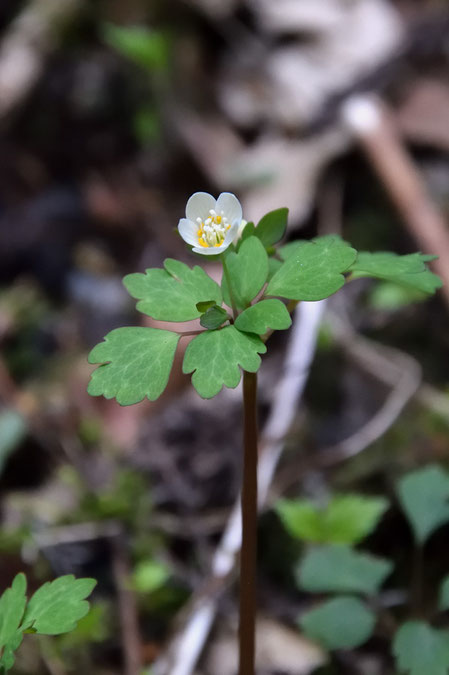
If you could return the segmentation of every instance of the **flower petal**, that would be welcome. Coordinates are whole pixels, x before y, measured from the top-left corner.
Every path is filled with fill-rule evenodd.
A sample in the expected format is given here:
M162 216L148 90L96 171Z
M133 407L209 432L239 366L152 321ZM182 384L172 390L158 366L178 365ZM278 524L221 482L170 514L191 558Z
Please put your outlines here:
M223 211L225 216L232 225L236 221L239 226L242 219L242 209L241 205L239 201L234 194L226 192L220 194L217 200L216 204L216 208L218 212Z
M189 199L186 206L186 218L196 223L196 220L199 216L203 222L208 217L210 209L215 209L216 205L216 201L213 196L208 193L202 192L196 192Z
M222 245L226 248L231 244L238 234L239 226L239 224L236 220L231 226L229 230L226 232L224 240Z
M196 246L198 245L198 238L197 234L198 226L199 225L186 218L182 218L184 219L180 219L178 226L178 230L181 236L189 245Z
M221 246L217 247L214 246L210 247L203 247L193 248L192 251L203 255L218 255L224 251L228 246L230 244L224 245L224 242Z

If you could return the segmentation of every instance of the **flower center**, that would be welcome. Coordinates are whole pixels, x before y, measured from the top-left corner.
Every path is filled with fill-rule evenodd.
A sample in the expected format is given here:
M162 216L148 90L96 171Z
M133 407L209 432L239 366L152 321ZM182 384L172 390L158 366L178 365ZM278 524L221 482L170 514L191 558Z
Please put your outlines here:
M224 240L226 232L230 228L230 224L222 211L218 214L214 209L210 209L208 217L203 222L200 217L196 218L198 225L197 235L200 246L205 247L217 247L221 246Z

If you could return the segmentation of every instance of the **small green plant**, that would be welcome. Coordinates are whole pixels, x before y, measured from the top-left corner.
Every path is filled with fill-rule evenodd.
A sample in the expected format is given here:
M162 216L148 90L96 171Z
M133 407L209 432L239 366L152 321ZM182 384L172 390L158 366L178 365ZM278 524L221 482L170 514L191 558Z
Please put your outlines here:
M164 260L164 267L124 277L124 284L131 296L138 300L136 309L156 320L173 322L200 321L189 331L159 329L148 327L123 327L112 331L89 354L89 363L101 365L93 372L88 389L90 395L116 399L122 406L157 399L166 387L179 341L186 336L192 338L185 351L182 368L184 373L192 375L192 384L201 397L208 399L218 394L223 387L235 388L243 377L244 439L244 465L242 499L242 537L240 603L240 675L254 675L254 641L257 497L257 372L261 364L260 355L267 351L266 342L274 330L287 330L291 324L291 313L298 302L322 300L335 293L347 282L359 277L375 277L430 294L441 285L440 279L427 269L427 263L435 257L418 253L401 256L390 253L359 253L348 243L336 235L279 245L286 232L288 211L281 208L266 214L257 225L243 221L241 204L233 194L223 192L216 201L210 194L199 192L187 201L186 216L179 221L178 232L195 253L221 262L223 272L221 284L216 283L200 265L192 267L171 258ZM363 535L363 529L355 517L352 528L342 533L344 542ZM364 614L365 622L359 616L358 627L369 626L368 614L357 600L349 598L346 604ZM367 508L369 519L374 522L386 506L379 501ZM323 533L333 529L331 513L327 522L308 523ZM382 574L377 565L373 583L380 583ZM349 506L343 502L334 507L345 512ZM347 559L351 553L349 549L343 552Z
M319 507L307 500L280 500L276 506L276 511L289 534L305 543L305 550L294 572L298 589L308 592L328 595L328 599L320 602L300 617L299 624L305 634L329 650L353 649L362 645L373 636L385 615L385 611L378 600L381 587L394 569L392 561L357 550L354 545L373 532L389 505L386 499L347 495L333 497L325 507ZM437 528L449 522L449 475L438 466L430 466L408 474L399 481L396 487L397 498L413 532L415 548L411 570L411 591L404 598L404 604L409 605L411 618L398 626L394 614L388 616L388 625L392 626L391 636L391 650L396 662L397 672L412 675L446 675L449 671L449 630L433 627L427 617L432 616L442 621L438 614L449 610L449 575L441 580L439 596L434 607L424 613L420 596L423 550L426 541ZM399 607L401 619L404 615L404 607Z
M79 620L86 616L89 610L89 603L85 600L91 593L97 581L91 579L77 579L72 575L63 576L42 585L32 596L29 600L26 595L27 581L24 573L18 573L14 579L10 588L6 589L0 598L0 669L3 674L11 669L15 661L15 652L20 646L25 634L34 633L42 635L60 635L74 630Z

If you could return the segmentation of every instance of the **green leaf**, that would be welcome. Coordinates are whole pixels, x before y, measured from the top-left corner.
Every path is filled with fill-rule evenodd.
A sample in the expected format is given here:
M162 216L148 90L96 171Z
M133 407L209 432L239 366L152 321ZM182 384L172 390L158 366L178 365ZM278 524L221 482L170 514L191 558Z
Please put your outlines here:
M235 326L241 331L255 333L261 335L265 334L270 328L274 330L283 330L289 328L292 322L289 312L283 303L277 299L267 299L259 302L245 310L238 316L235 322Z
M345 545L332 545L308 551L299 565L297 579L300 587L310 592L351 593L375 594L393 568L391 562L371 555L357 552Z
M449 609L449 575L447 575L442 581L440 585L439 598L439 602L438 606L441 611L445 611Z
M140 402L146 397L150 400L156 400L165 389L172 366L177 345L180 336L174 332L144 327L123 327L111 331L100 344L93 348L88 358L90 364L103 363L92 374L87 393L95 396L103 395L107 399L115 397L119 404L125 406Z
M210 308L201 316L200 321L201 326L202 326L209 330L214 330L220 327L224 323L230 319L230 317L226 310L221 307L215 305Z
M340 597L331 600L310 611L303 615L300 621L300 625L308 637L318 642L328 649L351 649L359 646L369 639L374 629L376 620L374 615L363 602L355 598L349 597Z
M136 308L143 313L157 320L174 321L188 321L199 317L202 313L197 307L197 303L213 301L216 305L221 305L222 299L220 288L216 282L211 279L201 267L197 266L190 268L182 262L172 259L165 259L164 264L164 269L148 269L145 274L138 273L125 276L123 282L131 296L139 300Z
M25 438L28 432L27 423L23 416L16 411L9 409L5 409L0 414L0 473L9 457Z
M356 260L350 269L353 278L366 277L373 277L387 280L427 293L433 293L443 285L440 278L429 270L425 263L436 257L417 253L406 255L399 255L389 252L379 252L375 253L359 252Z
M268 257L264 247L257 237L251 236L242 243L238 252L229 252L226 257L226 264L228 268L233 297L237 306L242 309L246 307L255 297L262 288L268 276ZM222 285L223 295L228 306L231 306L226 277L223 275Z
M267 281L270 281L271 279L282 266L282 261L278 260L279 259L273 257L269 257L268 263L269 265L269 269Z
M342 287L345 280L342 273L346 271L354 261L356 256L356 251L340 238L332 236L326 236L305 243L301 242L297 246L289 248L287 259L270 281L266 290L266 295L279 296L294 300L315 301L326 298L334 293ZM281 255L285 255L285 250L281 249Z
M239 248L241 244L244 240L245 240L251 236L255 235L255 227L254 223L250 221L245 226L243 230L239 244Z
M288 208L279 208L268 213L260 220L255 230L255 234L266 248L272 246L281 240L285 233L287 226L288 212Z
M150 593L155 591L162 587L167 581L170 575L170 572L167 566L159 562L152 560L147 560L139 563L133 573L133 585L136 590L141 593Z
M385 311L394 311L408 306L413 303L422 301L427 299L427 295L421 291L408 286L404 286L394 282L384 281L379 281L372 289L369 295L369 304L372 308Z
M359 542L371 533L376 527L380 519L389 506L388 500L381 498L369 497L348 494L339 496L334 496L324 508L320 508L308 500L294 500L280 499L276 505L276 510L286 529L293 537L316 543L331 543L354 544Z
M105 24L103 28L103 38L105 42L123 56L127 58L136 64L150 71L161 70L167 67L170 53L169 42L163 33L151 30L143 26L132 26L126 27L116 26L112 24Z
M211 398L217 394L223 386L233 388L237 386L241 377L240 367L249 372L256 372L260 366L261 360L258 354L266 353L266 347L258 336L240 332L232 325L216 331L208 331L194 338L187 347L183 364L183 372L187 374L193 372L192 383L199 394L204 398Z
M393 644L393 651L397 661L397 666L400 672L412 675L447 675L449 667L449 632L434 629L425 622L415 621L409 621L401 626L395 636Z
M0 599L0 651L2 655L0 659L0 665L6 670L10 669L14 663L14 653L20 645L22 641L23 633L20 627L26 604L26 598L25 594L27 585L25 575L20 572L14 579L10 588L5 590Z
M400 480L396 489L402 507L413 530L416 541L421 544L440 526L449 521L449 476L437 464L409 473Z
M96 580L87 578L77 579L72 575L65 575L51 582L47 582L36 591L29 602L25 612L23 623L23 629L33 628L38 634L55 635L64 633L74 629L78 620L85 616L89 610L89 603L85 600L91 593L96 584Z
M212 307L216 306L216 305L215 301L211 300L212 301L206 301L197 303L196 306L199 312L203 313L205 312Z

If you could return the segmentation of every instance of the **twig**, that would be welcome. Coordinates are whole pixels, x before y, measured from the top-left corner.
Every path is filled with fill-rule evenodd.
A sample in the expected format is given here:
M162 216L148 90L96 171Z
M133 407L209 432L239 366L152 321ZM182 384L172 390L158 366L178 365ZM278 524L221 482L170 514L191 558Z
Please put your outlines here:
M261 439L258 472L259 494L259 508L265 503L267 495L284 443L284 438L291 425L307 380L310 366L314 355L318 330L325 305L325 301L314 303L302 303L297 307L285 361L283 374L276 390L269 419ZM228 520L227 526L212 561L211 578L193 599L182 629L175 635L164 656L152 668L153 675L191 675L201 654L216 614L218 596L223 590L234 568L242 540L240 501L237 501Z
M140 632L138 622L138 615L134 593L129 587L130 572L128 560L126 555L124 543L121 537L116 537L111 540L113 560L113 569L118 598L122 637L124 664L123 671L125 675L138 675L141 671L141 649Z
M347 353L349 357L356 361L363 369L392 388L382 406L364 426L348 438L318 453L317 462L320 467L339 462L354 456L376 441L389 429L399 416L406 404L418 390L421 380L421 368L415 359L395 349L374 343L358 335L334 317L332 325L334 333L338 335L340 343Z
M406 150L386 111L386 107L374 98L367 95L349 97L342 107L342 116L345 123L358 139L369 161L383 183L405 224L425 253L436 254L440 257L432 265L444 282L442 290L447 304L449 304L449 234L444 218L430 196L422 178L412 159Z

